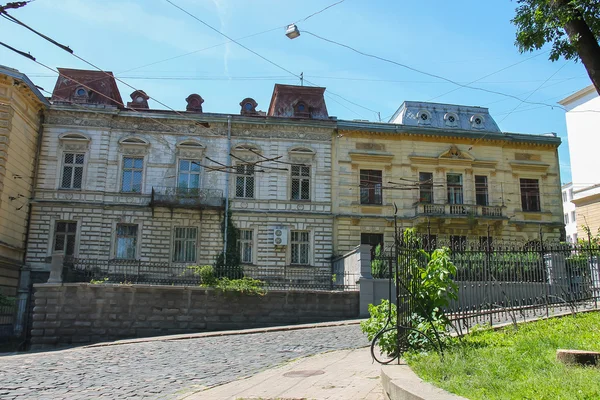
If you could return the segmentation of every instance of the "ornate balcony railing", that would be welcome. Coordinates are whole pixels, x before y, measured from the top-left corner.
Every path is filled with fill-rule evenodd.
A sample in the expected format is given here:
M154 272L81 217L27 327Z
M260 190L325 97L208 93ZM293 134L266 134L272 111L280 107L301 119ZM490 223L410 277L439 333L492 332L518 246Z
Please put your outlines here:
M503 211L501 206L486 206L462 204L442 204L418 203L416 207L416 215L441 216L467 216L484 217L499 218L503 217Z
M219 189L182 188L182 187L156 187L152 187L151 206L158 206L190 208L213 207L223 207L223 191Z

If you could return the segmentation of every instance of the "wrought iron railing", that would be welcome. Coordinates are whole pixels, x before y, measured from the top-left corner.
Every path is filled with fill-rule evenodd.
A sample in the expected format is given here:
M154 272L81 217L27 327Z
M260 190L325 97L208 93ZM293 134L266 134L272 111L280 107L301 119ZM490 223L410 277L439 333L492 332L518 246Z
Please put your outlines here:
M156 186L152 188L151 205L166 206L193 207L205 206L206 207L223 207L223 191L219 189L204 189L196 188L174 187L168 187Z
M108 260L86 259L73 259L65 261L64 280L68 282L119 283L130 284L145 284L187 286L195 286L203 284L201 277L189 265L163 262L148 262L136 260ZM331 267L324 268L309 266L268 266L245 265L237 267L213 267L216 278L225 277L232 279L246 277L260 280L264 288L268 290L284 290L295 289L318 290L357 290L357 282L359 277L354 273L349 271L333 271Z

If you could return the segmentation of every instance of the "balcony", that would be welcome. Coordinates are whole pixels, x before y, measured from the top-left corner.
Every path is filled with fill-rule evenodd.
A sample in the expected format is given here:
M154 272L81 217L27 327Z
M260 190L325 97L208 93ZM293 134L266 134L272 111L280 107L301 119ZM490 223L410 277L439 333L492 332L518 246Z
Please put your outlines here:
M503 218L503 206L489 206L460 204L442 204L422 203L418 203L416 209L416 216L461 216L470 217L493 218Z
M223 208L223 191L219 189L182 188L180 187L153 187L152 190L150 206L153 207L158 206L170 208L191 208L195 209L216 208Z

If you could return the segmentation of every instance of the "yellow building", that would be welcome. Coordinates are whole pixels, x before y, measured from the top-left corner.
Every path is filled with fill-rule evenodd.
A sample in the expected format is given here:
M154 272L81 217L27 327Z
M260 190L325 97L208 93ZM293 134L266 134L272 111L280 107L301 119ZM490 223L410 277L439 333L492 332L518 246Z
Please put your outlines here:
M0 293L9 296L16 296L20 272L23 263L26 244L29 209L29 201L32 196L41 122L42 109L49 104L32 82L24 75L13 69L0 66Z
M479 241L483 243L489 232L492 239L528 241L540 239L540 231L543 239L559 239L564 229L557 148L561 142L554 134L544 135L502 133L486 108L429 103L405 102L388 123L374 123L358 121L338 121L338 133L333 145L333 210L335 217L335 253L342 254L360 243L375 245L382 242L385 247L393 244L395 212L399 228L417 227L417 231L456 243Z

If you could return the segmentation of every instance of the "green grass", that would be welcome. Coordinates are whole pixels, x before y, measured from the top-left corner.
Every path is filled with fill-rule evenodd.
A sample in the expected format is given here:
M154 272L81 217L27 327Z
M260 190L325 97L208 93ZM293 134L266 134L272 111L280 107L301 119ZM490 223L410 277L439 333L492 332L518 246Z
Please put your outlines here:
M405 354L405 358L412 369L423 379L451 392L472 400L481 399L600 399L600 368L572 366L567 366L556 361L556 349L572 349L600 351L600 313L592 312L577 315L534 322L520 325L518 331L511 327L497 331L487 330L474 332L447 348L443 360L435 353L413 353Z

